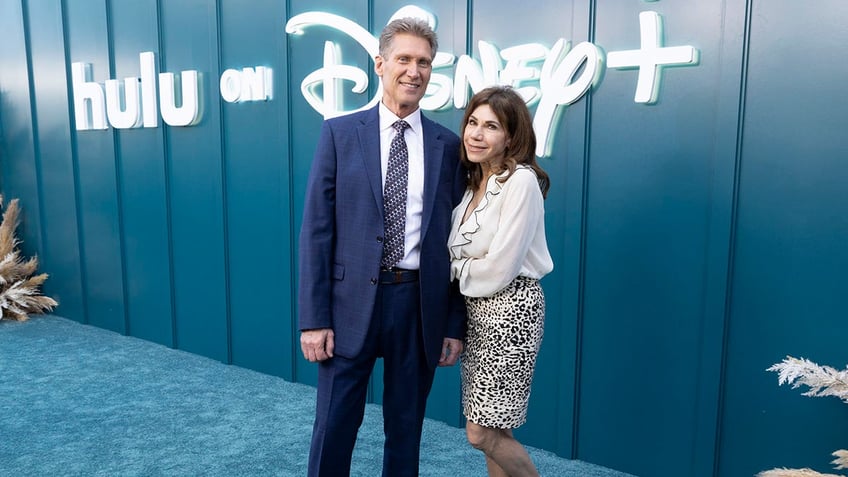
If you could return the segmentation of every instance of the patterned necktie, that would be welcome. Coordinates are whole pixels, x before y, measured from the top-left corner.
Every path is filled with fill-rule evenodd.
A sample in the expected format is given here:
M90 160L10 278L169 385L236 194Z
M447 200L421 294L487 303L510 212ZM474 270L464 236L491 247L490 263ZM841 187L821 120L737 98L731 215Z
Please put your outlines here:
M386 268L392 268L404 257L404 244L407 194L408 174L408 151L404 136L405 129L410 126L407 122L400 120L391 125L397 132L391 143L389 154L386 178L383 197L384 201L384 225L385 233L381 265Z

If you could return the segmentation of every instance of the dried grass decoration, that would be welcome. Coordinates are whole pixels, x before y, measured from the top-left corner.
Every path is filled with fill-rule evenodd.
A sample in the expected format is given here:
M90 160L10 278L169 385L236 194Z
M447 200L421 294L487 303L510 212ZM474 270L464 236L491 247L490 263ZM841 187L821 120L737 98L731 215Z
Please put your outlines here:
M779 373L779 385L790 384L794 388L805 386L810 388L801 395L815 397L834 396L848 404L848 366L844 371L828 366L820 365L806 358L795 358L789 355L781 362L770 367L766 370ZM808 468L798 469L777 468L758 473L756 477L845 477L838 474L824 474ZM837 470L848 469L848 450L841 449L831 453L836 459L831 462Z
M28 319L30 314L40 314L51 311L58 303L53 299L41 294L40 287L49 276L45 273L34 275L39 265L36 256L24 261L17 247L20 242L15 235L19 220L20 209L18 203L18 199L12 199L3 214L0 226L0 280L0 320L7 319L18 321L24 321ZM0 195L0 209L3 205L3 199Z

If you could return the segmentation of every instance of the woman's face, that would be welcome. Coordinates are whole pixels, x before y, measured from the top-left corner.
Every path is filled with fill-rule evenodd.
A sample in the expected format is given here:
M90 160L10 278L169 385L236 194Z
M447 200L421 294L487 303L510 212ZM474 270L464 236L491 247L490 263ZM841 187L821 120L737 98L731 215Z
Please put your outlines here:
M467 159L474 163L480 164L485 172L493 168L497 169L504 162L505 150L509 142L506 131L487 103L478 107L470 114L467 122L464 127L463 140Z

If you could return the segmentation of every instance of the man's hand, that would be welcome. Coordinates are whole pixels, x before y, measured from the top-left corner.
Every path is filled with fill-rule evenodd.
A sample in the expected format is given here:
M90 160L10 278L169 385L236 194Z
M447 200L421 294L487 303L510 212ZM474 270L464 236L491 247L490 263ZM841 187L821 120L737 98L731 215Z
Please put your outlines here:
M442 350L438 365L439 366L453 366L459 358L459 356L463 349L463 344L461 340L450 338L444 338Z
M318 362L326 360L333 357L334 345L334 333L332 329L328 328L322 328L324 329L304 330L301 334L301 347L305 358L311 362Z

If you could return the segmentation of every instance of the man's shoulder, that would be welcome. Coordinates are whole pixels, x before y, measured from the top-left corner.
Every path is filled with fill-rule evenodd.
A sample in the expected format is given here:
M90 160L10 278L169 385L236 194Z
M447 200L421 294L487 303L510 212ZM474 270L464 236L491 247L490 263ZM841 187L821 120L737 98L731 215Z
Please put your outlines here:
M338 125L348 125L356 123L362 123L364 122L373 115L376 114L372 108L364 110L360 110L325 119L327 123L333 126Z
M426 117L427 116L422 115L422 123L425 128L425 132L427 127L431 128L431 131L435 133L444 140L451 142L459 142L459 138L457 134L453 131L440 123Z

